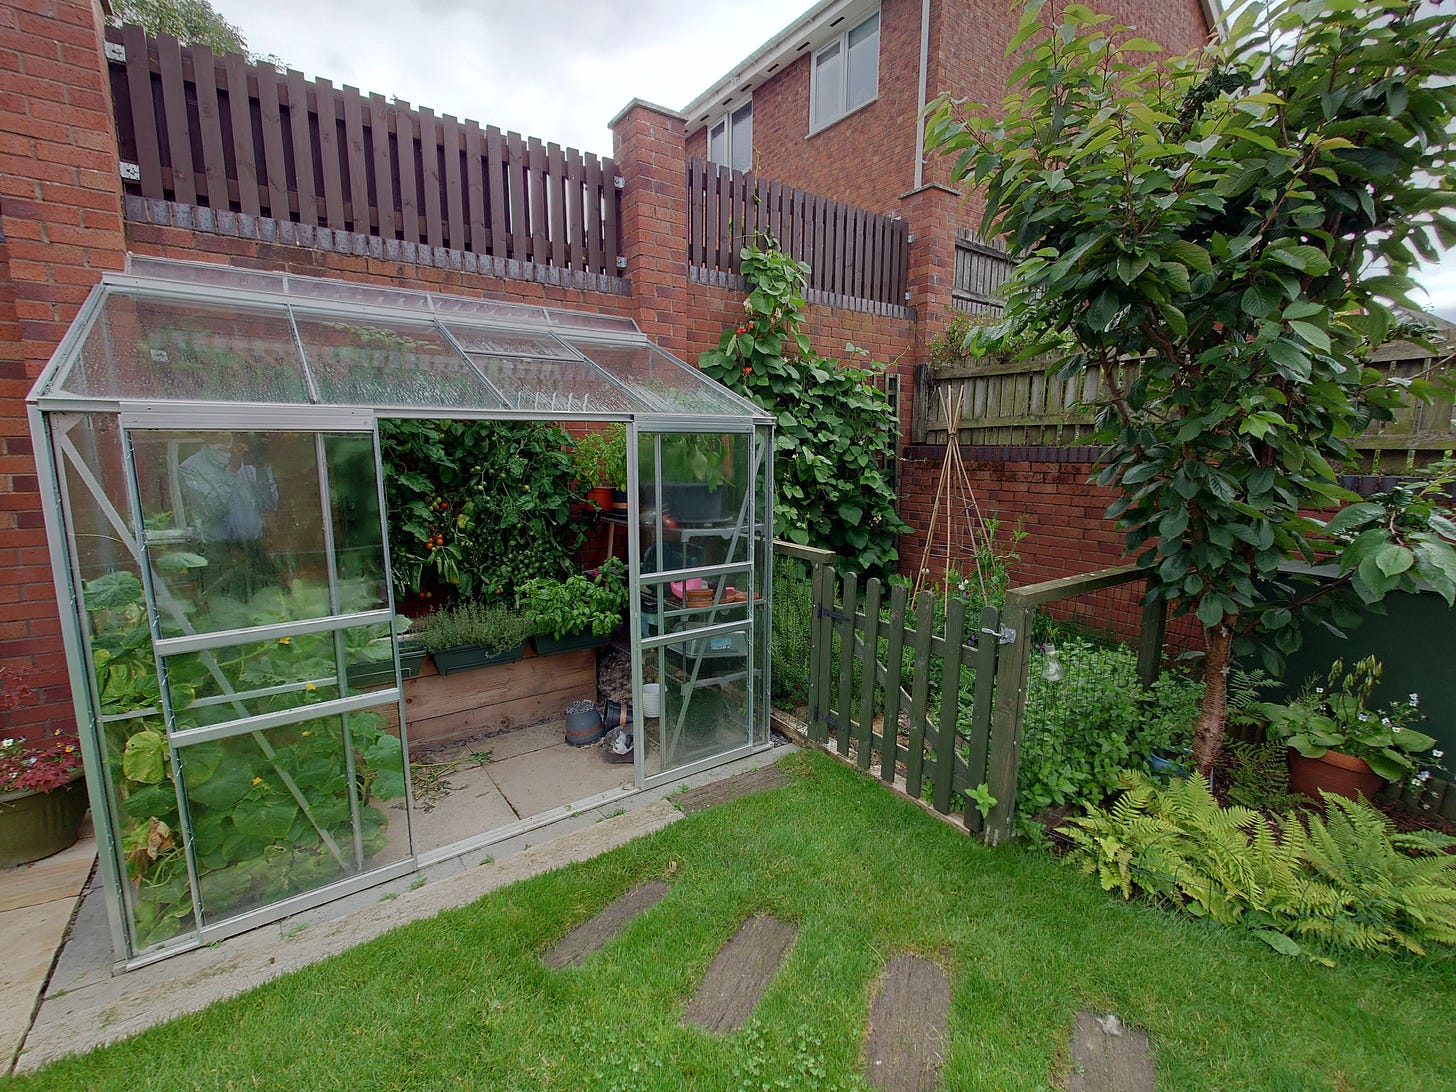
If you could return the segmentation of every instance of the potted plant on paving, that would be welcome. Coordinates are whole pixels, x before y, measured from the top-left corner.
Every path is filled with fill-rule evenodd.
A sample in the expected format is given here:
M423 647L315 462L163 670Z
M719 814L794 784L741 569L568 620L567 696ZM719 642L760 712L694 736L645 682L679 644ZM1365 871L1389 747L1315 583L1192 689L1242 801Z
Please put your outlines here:
M537 578L522 584L519 594L519 604L534 632L533 642L538 654L542 655L600 646L606 643L621 620L621 613L627 602L625 567L619 558L609 558L594 575L578 574L563 580Z
M419 638L430 653L440 674L445 675L470 668L518 661L522 657L530 626L525 618L503 605L489 605L477 600L469 600L439 610L421 622L418 627Z
M1285 740L1290 749L1291 788L1316 799L1321 789L1348 797L1375 795L1384 781L1400 781L1416 772L1417 756L1431 750L1436 739L1409 727L1420 718L1418 694L1380 710L1370 710L1366 705L1382 674L1382 665L1373 655L1358 662L1347 672L1342 661L1334 661L1326 678L1312 677L1289 704L1260 703L1253 708L1268 720L1270 737Z
M43 743L27 742L14 738L0 739L0 868L8 868L46 857L74 844L87 809L87 801L81 755L74 742L58 733ZM0 710L16 710L33 691L8 668L0 668Z

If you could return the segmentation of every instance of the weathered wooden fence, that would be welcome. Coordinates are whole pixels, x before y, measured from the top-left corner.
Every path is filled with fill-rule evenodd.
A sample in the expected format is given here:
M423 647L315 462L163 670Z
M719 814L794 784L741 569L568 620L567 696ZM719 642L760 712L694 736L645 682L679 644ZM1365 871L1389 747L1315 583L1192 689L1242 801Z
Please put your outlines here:
M958 310L991 316L999 315L1003 307L999 290L1015 265L1002 248L982 242L966 229L958 229L954 259L952 290L952 306Z
M969 359L924 372L916 392L912 435L916 443L942 444L947 442L947 409L960 404L958 442L964 445L1074 445L1086 443L1093 432L1093 405L1104 392L1100 375L1090 371L1066 381L1051 377L1046 359L1021 361L989 357L978 360ZM1395 420L1378 424L1355 443L1363 455L1361 470L1401 470L1411 461L1422 463L1456 447L1456 421L1450 394L1428 403L1418 402L1397 412ZM1392 377L1403 379L1451 367L1444 358L1406 341L1387 345L1373 355L1372 365ZM1136 374L1132 363L1119 367L1118 384L1125 390Z
M984 816L973 797L967 796L961 810L966 827L994 845L1009 836L1017 776L1013 749L992 748L1000 612L989 606L968 623L964 599L949 600L943 635L934 632L934 594L923 591L910 609L908 590L901 584L886 590L878 579L869 579L862 588L855 574L840 578L829 565L815 570L815 626L810 683L809 737L918 800L928 791L928 803L941 814L951 814L955 795L984 785L997 802ZM932 661L941 665L941 681L931 693ZM969 715L962 717L962 689L970 690ZM910 652L913 667L906 677L905 653Z
M739 251L764 233L772 235L786 252L810 266L810 289L882 303L902 305L906 298L909 236L906 221L855 207L694 157L688 165L688 265L733 273L739 271Z
M111 84L126 189L129 194L582 271L616 276L619 249L614 161L418 107L291 72L280 73L266 63L251 65L239 54L215 55L205 46L183 46L166 33L151 39L137 26L107 29Z

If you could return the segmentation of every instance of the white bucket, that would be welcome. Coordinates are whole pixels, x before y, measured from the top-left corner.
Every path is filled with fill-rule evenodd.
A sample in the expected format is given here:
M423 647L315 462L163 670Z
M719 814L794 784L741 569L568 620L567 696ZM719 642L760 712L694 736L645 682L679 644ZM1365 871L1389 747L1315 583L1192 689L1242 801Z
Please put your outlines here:
M648 718L659 718L661 710L661 683L647 683L642 686L642 711L644 716Z

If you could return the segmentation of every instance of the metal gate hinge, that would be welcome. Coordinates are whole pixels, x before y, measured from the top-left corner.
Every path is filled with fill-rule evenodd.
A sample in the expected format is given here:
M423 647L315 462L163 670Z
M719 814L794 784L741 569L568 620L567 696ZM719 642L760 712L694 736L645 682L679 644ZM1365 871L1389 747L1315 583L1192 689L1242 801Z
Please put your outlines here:
M620 190L625 188L625 178L620 175L613 176L613 187Z
M141 177L141 172L138 164L124 161L119 163L119 174L122 179L128 181L140 181Z
M108 60L120 62L125 62L127 57L124 45L120 43L106 42L104 48L105 56Z

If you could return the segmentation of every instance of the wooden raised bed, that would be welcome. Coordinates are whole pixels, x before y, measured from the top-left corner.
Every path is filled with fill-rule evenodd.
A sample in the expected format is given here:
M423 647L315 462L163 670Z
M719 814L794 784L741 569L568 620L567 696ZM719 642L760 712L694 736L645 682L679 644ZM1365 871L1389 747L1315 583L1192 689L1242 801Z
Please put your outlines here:
M596 651L592 649L539 657L529 647L521 661L468 670L442 677L428 659L418 677L403 681L410 748L455 743L481 734L496 733L562 717L568 704L578 700L597 701Z

